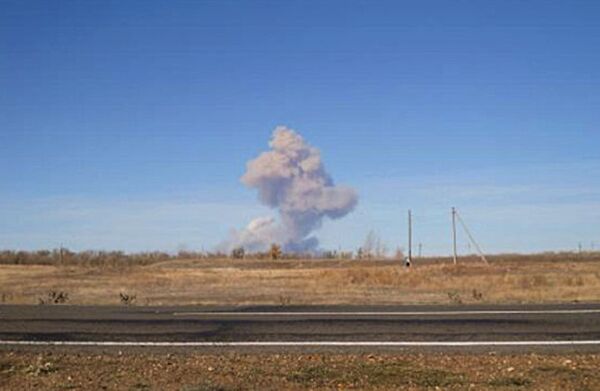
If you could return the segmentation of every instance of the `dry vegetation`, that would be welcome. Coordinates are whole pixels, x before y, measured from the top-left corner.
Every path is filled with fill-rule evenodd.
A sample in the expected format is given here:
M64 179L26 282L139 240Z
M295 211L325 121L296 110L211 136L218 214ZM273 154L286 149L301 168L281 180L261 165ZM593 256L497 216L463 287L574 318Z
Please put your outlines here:
M197 304L219 304L236 305L259 304L382 304L405 303L495 303L600 301L600 253L574 254L561 254L519 255L491 256L489 267L475 259L461 259L459 265L453 265L449 259L417 259L411 269L403 268L398 261L310 260L273 260L212 258L159 260L154 262L127 262L8 265L0 265L0 302L9 303L37 304L48 300L49 295L66 295L69 304L134 304L138 305Z
M491 257L488 267L475 259L464 259L455 267L449 259L420 259L409 269L402 267L398 261L229 259L223 258L168 259L141 262L109 261L0 265L0 297L4 303L60 304L65 297L69 304L121 304L126 305L197 304L326 304L457 303L567 302L600 300L600 254L546 254L534 256L508 255ZM187 391L359 389L370 390L404 389L411 390L600 390L600 354L443 354L439 353L357 354L234 354L202 354L190 352L166 353L146 351L104 353L100 351L76 352L0 351L0 389L101 390L170 390Z
M13 390L169 390L192 391L271 390L341 390L345 389L378 390L396 389L411 390L596 390L600 389L600 356L579 354L569 356L528 354L524 355L404 354L396 355L336 354L231 354L209 355L189 353L170 354L148 353L115 353L109 354L8 352L0 352L0 389Z

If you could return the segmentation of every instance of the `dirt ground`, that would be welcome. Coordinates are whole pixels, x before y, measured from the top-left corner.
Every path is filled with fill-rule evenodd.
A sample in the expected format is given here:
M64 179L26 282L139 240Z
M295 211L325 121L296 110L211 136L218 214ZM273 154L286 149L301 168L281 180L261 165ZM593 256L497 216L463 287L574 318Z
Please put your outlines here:
M219 304L228 305L279 304L420 304L589 302L600 301L600 254L580 259L576 256L502 256L490 257L490 265L486 265L477 259L463 260L456 266L448 260L416 260L409 270L396 261L308 260L279 260L275 261L214 259L171 260L144 266L140 265L113 267L106 266L48 265L0 265L0 303L33 304L47 302L49 292L63 293L68 304L120 304L121 293L130 298L129 304L149 305Z
M359 355L311 354L259 354L245 355L237 354L207 355L191 353L166 354L122 353L89 354L83 353L42 353L0 351L0 390L156 390L202 391L255 390L310 390L335 389L386 390L390 389L417 390L600 390L600 355L565 355L441 354Z

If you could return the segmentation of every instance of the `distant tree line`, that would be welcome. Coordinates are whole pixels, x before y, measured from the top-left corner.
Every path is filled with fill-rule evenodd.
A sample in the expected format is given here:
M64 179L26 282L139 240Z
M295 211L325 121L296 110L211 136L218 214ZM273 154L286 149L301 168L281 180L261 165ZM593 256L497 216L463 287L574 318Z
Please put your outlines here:
M76 265L98 266L132 264L145 265L172 259L178 257L164 252L148 252L128 254L121 251L91 251L74 252L64 248L50 250L28 251L9 251L11 250L0 251L0 264L42 265Z
M180 251L176 253L156 252L125 253L121 251L88 251L74 252L65 248L50 250L28 251L14 251L8 250L0 251L0 264L25 265L57 265L110 266L117 267L139 265L148 265L160 262L184 259L243 259L266 260L309 259L341 259L368 260L389 259L402 260L404 256L401 248L397 249L395 254L388 256L381 249L377 240L373 241L373 235L356 252L331 250L318 253L285 253L279 245L274 244L267 251L250 253L239 247L228 254L215 252ZM600 261L600 252L547 252L534 254L503 254L489 255L490 262L518 260L519 262L536 261L555 261L559 262L582 261ZM429 262L434 261L449 262L450 257L422 257L418 262ZM461 260L466 262L479 260L474 255L462 255Z

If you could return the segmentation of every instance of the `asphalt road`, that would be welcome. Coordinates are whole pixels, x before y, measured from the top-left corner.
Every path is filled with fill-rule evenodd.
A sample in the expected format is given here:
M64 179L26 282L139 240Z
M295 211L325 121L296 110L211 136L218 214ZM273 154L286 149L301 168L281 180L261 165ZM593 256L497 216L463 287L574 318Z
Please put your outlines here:
M68 306L64 305L16 306L8 305L0 306L0 349L28 348L35 349L61 348L72 349L131 349L260 350L362 350L395 350L414 349L496 351L500 350L519 351L545 350L600 352L600 304L572 304L567 305L471 306L366 306L204 307Z

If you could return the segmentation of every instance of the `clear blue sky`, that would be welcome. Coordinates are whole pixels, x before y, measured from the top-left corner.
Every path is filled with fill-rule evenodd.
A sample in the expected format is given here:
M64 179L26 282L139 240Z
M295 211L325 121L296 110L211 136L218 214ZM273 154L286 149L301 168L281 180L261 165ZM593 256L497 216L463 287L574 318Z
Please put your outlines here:
M326 167L337 182L356 187L361 199L356 211L345 219L325 223L319 234L325 247L357 248L371 228L390 246L405 245L405 213L410 206L415 212L415 241L423 243L425 253L449 253L448 209L456 204L482 244L489 252L573 249L581 241L585 248L600 245L600 1L585 1L9 1L0 1L0 248L29 249L64 246L75 249L167 250L213 248L231 228L244 226L251 218L270 213L238 182L247 161L264 149L275 125L291 126L322 151ZM461 238L461 251L467 251L465 237Z

